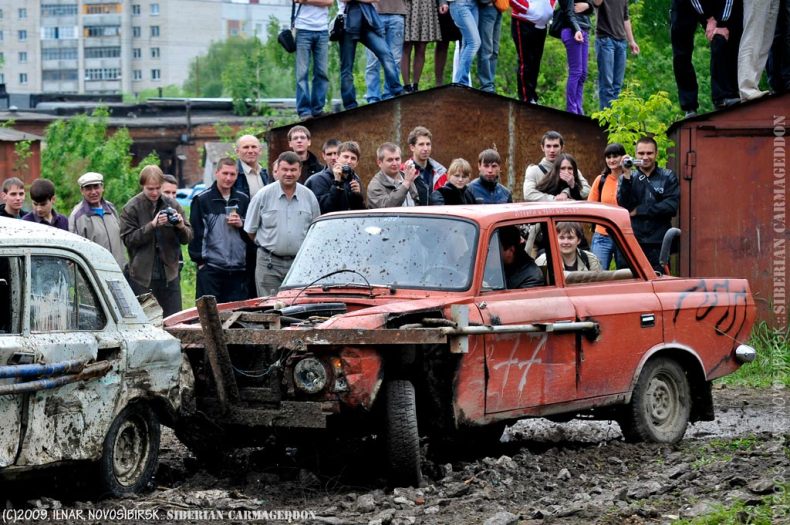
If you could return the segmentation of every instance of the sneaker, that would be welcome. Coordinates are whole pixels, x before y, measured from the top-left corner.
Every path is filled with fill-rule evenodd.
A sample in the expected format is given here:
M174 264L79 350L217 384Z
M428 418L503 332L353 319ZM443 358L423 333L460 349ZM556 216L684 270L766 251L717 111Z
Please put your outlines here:
M686 111L684 115L684 118L689 118L697 116L697 112L693 110L688 110L690 111Z

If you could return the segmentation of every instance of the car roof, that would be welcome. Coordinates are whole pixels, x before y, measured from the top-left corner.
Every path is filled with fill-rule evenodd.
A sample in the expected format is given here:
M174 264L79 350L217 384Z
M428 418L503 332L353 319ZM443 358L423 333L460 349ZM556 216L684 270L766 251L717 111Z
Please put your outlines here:
M96 268L119 271L117 265L111 253L101 246L80 236L54 227L23 220L0 217L0 248L15 247L31 247L60 248L70 250L80 254Z
M544 217L579 216L586 216L592 218L604 218L610 220L620 226L621 230L631 230L629 211L623 208L595 202L579 201L563 201L561 202L527 202L503 204L475 205L460 205L401 207L331 213L321 216L318 220L341 216L361 215L365 216L382 215L416 215L445 216L449 218L464 218L477 222L481 227L486 228L499 222L516 219L526 219Z

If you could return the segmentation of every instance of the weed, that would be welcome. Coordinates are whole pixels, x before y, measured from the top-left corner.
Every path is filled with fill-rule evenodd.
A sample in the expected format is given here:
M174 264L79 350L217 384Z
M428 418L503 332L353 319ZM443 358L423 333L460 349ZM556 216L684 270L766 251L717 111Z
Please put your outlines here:
M790 327L783 331L771 328L763 321L754 326L748 344L755 348L757 355L756 360L743 366L734 373L718 380L725 384L733 385L761 387L779 386L790 387L790 346L787 341L790 337Z
M672 525L733 525L740 524L763 525L770 525L778 523L787 523L790 518L790 484L783 484L778 492L764 498L760 504L753 506L748 506L740 500L727 507L723 506L717 506L716 510L706 515L697 517L690 520L684 519L674 521Z

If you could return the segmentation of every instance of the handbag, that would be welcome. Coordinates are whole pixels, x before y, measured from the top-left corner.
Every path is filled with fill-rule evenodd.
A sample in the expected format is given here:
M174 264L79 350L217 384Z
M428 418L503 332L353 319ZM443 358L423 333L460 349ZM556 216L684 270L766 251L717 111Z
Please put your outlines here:
M329 40L334 42L341 40L344 32L344 16L342 13L338 13L330 25Z
M291 20L290 29L284 29L278 34L277 41L287 53L294 53L296 50L296 45L294 33L295 33L295 20L298 14L301 9L302 5L300 4L298 9L296 9L296 1L292 5Z
M549 27L548 34L555 38L561 39L562 25L561 14L562 12L560 8L554 11L552 19Z

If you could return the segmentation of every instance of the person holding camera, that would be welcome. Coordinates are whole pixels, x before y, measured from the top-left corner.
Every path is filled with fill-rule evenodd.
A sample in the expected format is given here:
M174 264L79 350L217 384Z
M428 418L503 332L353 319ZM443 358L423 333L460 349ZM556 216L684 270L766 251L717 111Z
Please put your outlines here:
M368 202L368 208L372 209L403 206L408 207L419 205L429 205L428 200L421 200L417 185L422 182L419 176L419 171L413 160L407 161L404 166L404 172L401 172L401 150L395 143L385 142L377 150L377 163L380 170L370 181L367 192Z
M359 145L355 142L349 141L340 144L337 149L338 157L331 167L327 166L324 170L313 175L307 180L305 186L315 194L322 214L338 211L342 211L358 209L365 209L365 205L361 181L355 171L360 154Z
M680 196L679 184L676 176L670 169L656 167L657 143L652 137L641 137L636 145L636 161L627 156L623 157L622 165L625 169L619 180L617 195L617 203L630 211L631 223L636 238L654 269L658 272L663 272L659 260L660 251L664 236L671 225L671 219L677 214Z
M180 245L189 243L193 235L193 230L178 202L163 195L161 191L165 179L162 170L156 165L147 165L141 171L139 181L142 191L130 199L122 210L120 218L120 235L129 255L129 263L127 267L127 278L135 294L139 295L150 291L161 305L165 317L181 310L181 296L179 268Z

